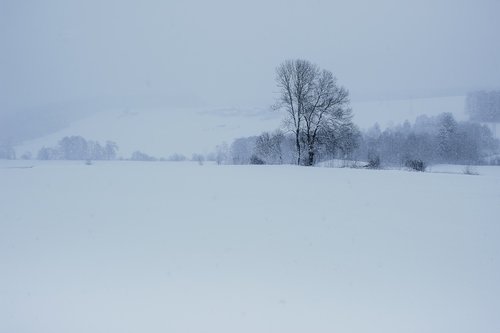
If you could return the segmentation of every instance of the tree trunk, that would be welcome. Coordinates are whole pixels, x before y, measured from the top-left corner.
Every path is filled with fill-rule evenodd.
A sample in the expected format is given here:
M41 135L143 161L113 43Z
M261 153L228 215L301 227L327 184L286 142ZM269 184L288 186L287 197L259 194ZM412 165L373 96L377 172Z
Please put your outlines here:
M307 135L307 139L308 155L307 166L312 166L314 163L315 145L315 141L313 136L309 135L309 132Z
M310 150L308 154L308 166L312 166L314 163L314 151L312 151Z
M301 150L299 137L299 133L296 133L296 145L298 156L297 161L297 165L300 165L301 154Z

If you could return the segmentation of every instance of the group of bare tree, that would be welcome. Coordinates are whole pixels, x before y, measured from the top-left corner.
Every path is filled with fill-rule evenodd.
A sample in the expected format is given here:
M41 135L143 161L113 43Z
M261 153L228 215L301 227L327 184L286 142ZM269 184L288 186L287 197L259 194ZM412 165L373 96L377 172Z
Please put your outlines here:
M284 122L285 128L293 134L295 143L296 155L296 164L314 165L316 155L323 145L339 143L337 139L341 138L340 132L357 132L352 120L352 114L350 106L349 93L347 89L337 84L337 80L331 72L320 68L316 65L306 60L299 59L286 61L279 66L276 71L276 81L280 94L274 109L284 111L286 115ZM351 145L355 146L355 134L348 138L353 140L344 147ZM303 152L307 153L305 158Z
M408 122L382 131L376 126L362 134L353 123L348 90L338 84L333 74L308 61L299 59L286 61L276 68L276 82L279 89L279 95L273 109L285 112L284 125L285 132L278 130L272 133L265 132L258 136L236 139L229 149L219 150L219 156L229 156L229 163L240 164L300 164L309 166L321 161L335 159L366 161L378 167L382 164L403 166L408 165L424 167L427 163L461 163L470 164L489 163L488 158L498 153L499 142L488 128L476 122L457 122L451 113L445 113L435 117L420 116L413 126ZM476 92L468 95L466 107L473 120L487 122L500 121L500 92Z
M345 158L351 155L357 147L360 136L360 132L352 122L352 112L350 106L349 93L347 89L337 84L337 80L332 72L321 69L316 65L306 60L299 59L286 61L276 68L276 83L279 89L279 95L273 109L284 112L283 130L279 129L273 132L264 132L258 136L235 139L229 150L229 163L240 164L294 164L310 166L323 159L331 159L337 157Z
M488 127L471 121L456 121L451 113L444 113L437 116L431 117L423 115L418 117L413 125L407 121L405 123L387 128L383 131L376 125L363 133L360 145L355 154L356 158L363 160L374 160L378 159L381 164L391 166L403 166L412 161L421 161L427 164L439 163L460 164L497 164L496 160L491 160L491 157L496 155L500 147L500 142L493 135Z
M12 145L9 141L5 141L7 142L0 142L0 159L16 159L16 153Z
M116 159L118 149L118 145L112 141L108 141L103 145L96 141L88 140L80 136L69 136L61 139L56 147L42 147L38 153L37 158L41 160L112 160Z

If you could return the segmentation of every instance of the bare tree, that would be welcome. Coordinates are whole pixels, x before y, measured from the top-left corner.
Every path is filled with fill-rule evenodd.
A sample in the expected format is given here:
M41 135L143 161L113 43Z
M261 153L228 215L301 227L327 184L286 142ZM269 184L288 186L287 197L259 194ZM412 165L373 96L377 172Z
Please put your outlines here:
M226 142L224 142L221 144L216 146L216 157L215 155L216 162L218 165L225 164L227 161L229 157L229 148Z
M10 141L7 141L3 143L0 143L0 159L16 159L16 153Z
M315 80L319 71L318 67L305 60L287 60L276 69L276 80L277 84L280 89L280 96L275 106L276 109L284 109L288 115L285 121L286 127L294 133L297 152L297 164L300 164L301 158L301 138L303 117L314 86Z
M105 152L105 159L109 160L113 160L116 159L116 155L118 150L119 149L117 144L115 142L107 140L104 148Z
M258 136L255 143L255 155L265 162L267 164L283 164L283 150L282 146L285 140L285 136L279 129L273 133L265 132Z
M256 137L250 137L246 138L238 138L234 140L230 147L231 163L236 164L249 164L254 150L255 145Z
M350 123L352 117L351 113L348 89L337 86L337 80L330 71L322 70L316 65L308 61L299 59L286 61L277 68L276 82L280 90L280 95L274 108L285 110L286 114L285 125L294 133L297 153L297 164L301 163L302 145L307 151L308 155L305 161L306 165L313 165L316 151L320 136L325 134L345 123Z

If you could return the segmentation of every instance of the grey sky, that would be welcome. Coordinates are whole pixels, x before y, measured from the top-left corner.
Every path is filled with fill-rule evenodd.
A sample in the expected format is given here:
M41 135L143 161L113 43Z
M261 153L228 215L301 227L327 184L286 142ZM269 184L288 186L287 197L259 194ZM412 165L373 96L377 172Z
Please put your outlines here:
M308 59L334 72L341 83L347 87L355 100L414 97L461 94L471 89L500 89L500 18L500 0L340 1L313 0L307 1L254 0L250 1L213 0L209 1L172 0L162 1L44 0L0 0L0 113L51 104L106 99L129 99L171 101L179 103L226 106L266 106L273 102L274 94L274 67L285 59L299 57Z

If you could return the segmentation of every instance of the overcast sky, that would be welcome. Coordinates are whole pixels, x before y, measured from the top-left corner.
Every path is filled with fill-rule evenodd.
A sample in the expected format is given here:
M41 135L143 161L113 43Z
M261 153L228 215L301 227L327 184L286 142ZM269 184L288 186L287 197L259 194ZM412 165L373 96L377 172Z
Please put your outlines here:
M333 72L350 91L354 100L457 95L472 89L500 89L500 0L417 0L342 1L312 0L305 1L263 0L242 1L230 0L192 1L186 0L107 0L0 0L0 112L60 103L112 99L147 99L213 106L265 106L271 104L275 96L274 69L284 59L304 57Z

